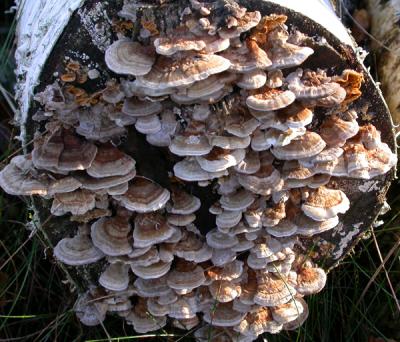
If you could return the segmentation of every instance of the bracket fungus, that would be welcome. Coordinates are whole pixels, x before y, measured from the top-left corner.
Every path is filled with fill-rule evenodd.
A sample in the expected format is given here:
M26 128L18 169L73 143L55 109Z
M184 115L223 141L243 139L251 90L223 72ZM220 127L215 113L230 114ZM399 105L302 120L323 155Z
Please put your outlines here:
M81 14L95 3L104 6L104 25L108 43L98 49L94 38L82 48L72 42L81 40L79 30L69 29L62 34L46 64L28 114L22 124L26 155L14 157L0 173L0 186L11 195L35 196L33 203L36 211L48 211L68 226L85 223L74 237L66 227L63 237L51 231L57 224L50 220L46 233L55 244L54 257L70 267L85 266L85 284L91 284L79 298L75 308L78 318L86 325L100 324L107 314L120 316L140 334L157 330L169 324L187 331L205 322L212 326L199 328L194 335L197 341L252 341L265 332L274 333L298 328L308 316L306 297L322 290L326 282L326 271L349 251L353 236L357 237L376 219L397 161L388 113L378 91L353 50L320 25L301 14L267 1L248 0L160 1L161 6L154 6L154 1L109 1L85 0ZM119 18L129 23L132 29L115 32L108 18ZM69 44L77 49L73 55L80 56L78 65L65 63L70 57L64 47ZM93 65L98 73L79 74ZM373 209L366 216L361 209L365 205ZM365 110L372 108L371 119L366 120ZM34 138L33 149L27 142L28 135Z

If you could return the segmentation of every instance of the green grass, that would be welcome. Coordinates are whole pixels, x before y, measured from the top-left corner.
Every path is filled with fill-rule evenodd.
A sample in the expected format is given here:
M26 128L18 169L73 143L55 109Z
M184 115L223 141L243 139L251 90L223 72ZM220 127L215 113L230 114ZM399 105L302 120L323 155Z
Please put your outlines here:
M71 310L77 294L66 280L62 271L54 264L50 251L46 249L39 234L28 230L26 224L31 215L24 200L0 193L0 341L146 341L193 341L192 335L181 331L169 331L139 336L119 318L108 317L103 327L88 328L81 325ZM342 264L329 274L327 286L320 294L307 297L310 313L308 320L298 331L265 336L270 342L293 341L339 341L378 342L371 337L380 338L384 341L394 340L400 342L400 313L389 284L389 280L397 296L400 297L400 250L398 242L400 238L400 187L396 181L388 196L393 210L384 217L386 224L373 230L383 259L389 254L385 264L385 271L381 266L378 250L371 233L369 238L361 241L352 254ZM14 23L11 16L4 16L0 21L0 87L11 94L14 81L13 73L12 50ZM14 114L5 98L0 96L0 137L14 130L8 123ZM16 143L6 139L7 143L0 144L2 160L10 153L17 149ZM0 13L10 5L11 1L0 3Z

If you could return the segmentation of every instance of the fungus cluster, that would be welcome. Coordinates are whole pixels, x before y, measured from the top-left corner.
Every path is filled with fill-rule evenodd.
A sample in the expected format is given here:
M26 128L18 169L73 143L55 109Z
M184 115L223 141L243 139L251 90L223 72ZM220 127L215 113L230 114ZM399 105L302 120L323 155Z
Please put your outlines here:
M305 321L309 312L304 297L322 291L326 281L326 273L309 259L299 243L299 237L309 237L335 228L351 204L344 190L336 187L335 178L370 179L387 172L396 164L396 156L381 139L379 131L371 124L359 125L352 103L361 95L362 74L353 70L344 70L335 76L326 70L301 68L314 50L305 45L304 35L286 26L287 16L276 14L262 17L258 11L251 12L231 1L202 2L192 0L181 16L181 24L166 35L144 23L136 40L121 35L105 52L105 62L111 75L104 88L91 94L79 87L88 79L78 64L70 63L65 74L35 97L41 107L33 118L44 128L37 133L31 153L13 158L0 174L0 186L8 193L15 195L37 195L52 201L50 212L56 216L68 215L78 226L76 235L60 240L54 250L54 257L66 265L79 266L103 261L104 267L95 284L77 300L76 309L79 318L85 325L96 325L103 321L107 313L120 315L140 334L163 328L169 321L174 327L189 330L206 322L195 334L197 341L207 341L214 335L221 340L253 341L261 334L295 329ZM141 167L117 142L132 130L144 136L148 144L158 148L171 163L168 185L163 187L145 173L137 174ZM220 198L208 208L211 227L199 227L196 214L210 200L193 195L191 188L206 187ZM119 15L129 20L131 8L126 4Z

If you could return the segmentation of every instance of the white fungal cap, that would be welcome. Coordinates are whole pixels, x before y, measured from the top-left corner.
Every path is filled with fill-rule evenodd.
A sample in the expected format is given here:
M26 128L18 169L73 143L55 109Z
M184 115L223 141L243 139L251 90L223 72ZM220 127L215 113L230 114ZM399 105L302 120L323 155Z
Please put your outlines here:
M134 283L134 285L136 288L139 296L148 298L159 297L161 298L170 294L170 289L166 282L166 276L156 278L152 279L147 279L137 278Z
M221 213L216 215L216 221L217 227L224 228L230 228L235 226L241 221L242 217L242 212L240 211L235 211L223 210Z
M147 308L149 313L153 316L158 317L162 317L170 313L170 309L168 305L162 305L157 302L156 299L152 298L151 298L147 300Z
M231 302L232 301L236 298L240 296L241 290L240 284L235 283L230 281L222 280L216 280L210 285L209 286L209 290L214 299L221 303Z
M285 237L294 235L297 231L297 226L291 221L286 219L282 219L277 225L271 227L267 227L267 232L273 236L278 237Z
M103 145L98 148L96 156L91 165L86 171L90 176L98 178L125 175L134 170L135 170L135 163L134 159L122 152L117 148L111 145Z
M341 86L334 82L329 82L329 78L327 78L325 74L320 75L316 75L319 74L314 72L309 72L305 73L302 80L303 73L302 69L297 69L296 71L288 75L285 80L288 82L288 87L295 95L297 99L314 99L323 98L333 94ZM303 79L306 78L311 85L306 85Z
M199 309L196 298L195 293L190 293L190 294L178 297L178 300L170 305L170 311L169 316L173 318L180 319L188 319L196 317L196 313L200 310Z
M258 258L254 253L250 253L247 258L247 265L254 270L258 270L265 269L267 266L268 260L267 260L264 258Z
M306 303L304 299L300 297L299 297L295 299L297 300L296 301L301 303L302 307L303 307L303 311L298 318L290 322L283 325L283 329L286 330L294 330L300 327L305 321L308 317L309 312L307 303Z
M226 70L230 67L230 63L227 59L217 55L205 55L199 54L177 60L165 57L159 57L149 73L144 76L137 77L137 84L143 87L154 88L166 88L186 86L198 81L205 79L211 75L220 73Z
M129 266L122 263L117 262L109 265L101 275L99 279L99 283L105 288L109 290L116 291L123 291L127 289L129 284Z
M171 143L171 137L175 134L177 127L177 123L175 120L175 115L170 111L164 111L161 115L161 129L155 133L147 134L146 137L147 142L154 146L165 147L169 146Z
M359 126L356 120L344 120L334 114L324 120L320 128L320 134L322 138L327 144L329 146L343 146L347 140L351 138L357 134L359 130Z
M181 95L186 95L190 99L200 99L205 98L209 96L212 96L218 92L224 89L225 83L220 81L218 75L213 75L205 79L197 82L185 89L186 93Z
M219 303L214 307L210 305L210 308L204 312L203 320L215 326L227 327L231 327L239 324L245 315L246 314L233 310L232 303Z
M291 141L305 134L306 131L304 127L298 128L291 128L284 131L279 130L272 128L265 131L258 129L253 136L251 146L254 151L263 151L269 149L272 145L277 147L281 146L285 146L291 143Z
M185 158L185 159L175 164L173 168L175 176L185 181L206 181L211 180L214 178L218 178L227 174L226 170L218 172L208 172L202 169L196 160L197 159Z
M134 169L128 173L124 175L99 178L95 178L85 175L76 175L76 177L82 185L81 184L81 188L93 191L98 191L102 192L104 189L111 188L115 187L128 182L136 176L136 170Z
M265 72L259 69L255 69L247 73L244 73L239 79L236 83L236 85L243 89L256 89L261 88L265 84L267 79L266 74Z
M290 144L283 146L277 146L272 148L271 151L276 158L284 160L292 160L297 159L308 158L314 156L318 154L325 148L326 144L322 138L316 133L307 131L304 135L302 135L294 140L292 140Z
M260 159L258 153L258 152L251 150L247 152L245 158L233 168L239 173L248 174L253 174L257 172L260 168L261 166Z
M246 189L254 193L266 196L266 195L270 195L272 191L280 191L283 185L283 181L280 176L280 172L272 166L273 157L268 153L267 153L262 156L261 161L261 166L260 170L253 174L248 175L242 174L237 175L239 183Z
M135 224L134 228L133 235L134 240L133 245L138 248L142 248L162 242L168 239L174 234L175 228L169 225L166 220L161 214L157 213L149 213L145 214L138 214L135 218Z
M226 195L221 196L220 201L221 207L226 210L235 211L243 211L248 207L255 201L255 197L253 193L248 191L244 189L241 189L232 194Z
M158 330L162 328L166 325L166 316L160 317L156 317L149 314L147 307L146 300L139 297L139 302L135 305L133 310L129 314L126 318L127 323L133 325L134 329L137 333L145 333Z
M297 228L297 234L305 236L312 236L332 229L338 225L339 221L338 215L333 217L322 221L315 221L303 214L296 215L294 219L294 223L296 224Z
M282 90L272 89L266 88L268 89L261 89L260 93L247 97L246 102L247 106L252 109L260 111L272 111L287 107L289 105L294 102L296 98L294 94L288 90L284 91Z
M214 228L214 229L209 231L206 235L206 239L209 246L215 249L226 249L230 248L234 246L238 243L236 236L231 236L223 233Z
M317 293L321 291L325 286L327 278L325 271L323 269L316 267L311 267L307 265L303 265L303 267L300 267L298 271L296 288L297 292L303 295L308 295Z
M158 114L162 112L163 108L162 104L159 102L143 101L137 98L131 97L133 98L127 98L124 102L122 109L122 113L130 116L137 117L144 117Z
M187 330L187 331L191 330L196 327L200 324L200 321L197 315L192 318L186 319L175 319L172 321L172 325L177 328L180 329Z
M232 262L236 259L237 255L236 252L232 251L229 247L229 249L213 249L211 261L215 266L222 266Z
M303 46L299 46L286 42L280 46L274 46L271 50L271 58L272 64L268 68L268 70L289 68L297 66L303 63L308 57L314 53L314 50L309 47Z
M247 73L255 70L259 68L266 68L270 63L268 57L263 54L264 59L259 61L251 54L249 50L245 44L240 47L236 48L232 48L222 52L221 55L225 58L230 61L229 71L233 72L242 73Z
M138 118L135 123L135 127L137 131L143 134L153 134L159 132L161 129L161 122L158 116L156 115L147 115L149 116L139 117Z
M237 236L239 242L238 243L238 244L231 248L232 251L238 253L244 252L249 250L254 247L254 242L247 240L245 236L241 234Z
M254 340L260 335L266 332L272 333L274 334L279 333L282 329L282 325L274 321L273 317L269 308L265 307L258 307L251 311L250 311L240 323L240 324L234 327L234 330Z
M232 262L227 264L226 264L222 267L216 267L216 266L209 268L207 268L206 273L207 277L213 281L218 280L223 280L230 281L239 279L242 276L243 272L243 262L241 261L236 260Z
M302 302L297 299L298 298L294 298L286 304L282 304L278 306L274 307L271 308L272 316L275 321L280 324L285 324L293 321L297 319L303 313L304 309Z
M312 191L311 191L305 202L303 203L301 207L303 211L307 216L316 221L322 221L333 218L339 213L344 213L350 208L350 203L346 195L343 191L339 190L331 189L322 186L317 189Z
M91 229L91 237L94 245L107 255L116 256L128 254L132 252L132 248L131 243L128 239L128 235L131 230L131 227L127 219L123 217L116 216L111 218L101 218L92 224Z
M107 194L111 196L118 195L122 195L126 192L127 192L129 187L129 183L128 182L118 185L114 186L107 189Z
M242 137L235 136L231 136L225 135L227 136L217 135L209 135L208 138L210 145L224 149L229 150L242 149L247 148L250 144L251 138L250 136Z
M283 276L276 276L267 272L262 273L258 273L257 277L258 281L257 293L254 297L254 302L262 306L275 306L279 305L284 304L290 301L297 291L289 284Z
M179 135L174 137L174 138L169 146L170 151L175 154L179 156L199 156L207 154L211 151L212 147L210 145L206 136L193 135L185 136Z
M150 48L143 46L137 42L133 42L127 39L119 39L107 48L105 55L105 60L109 69L118 74L124 74L136 76L144 75L150 72L155 60L154 54Z
M161 277L169 272L171 266L171 262L167 262L159 261L159 262L152 264L148 266L137 266L133 264L131 264L131 268L134 274L141 278L146 279L153 279Z
M270 236L266 235L262 237L261 237L255 241L255 245L254 248L252 248L251 252L258 258L268 258L272 256L283 249L282 244L277 239L269 237Z
M100 250L95 247L90 239L86 234L79 233L72 238L65 238L59 241L55 247L53 252L56 259L67 265L76 266L94 263L98 261L104 257L104 254Z
M133 181L130 183L128 191L123 195L113 196L116 200L120 201L123 206L129 210L135 211L143 213L154 211L163 208L169 199L170 198L170 194L168 190L164 189L156 183L146 178L142 177L135 177Z
M304 127L312 122L313 116L313 112L308 108L297 102L295 102L287 107L277 112L277 118L289 128L297 128Z
M208 172L218 172L223 171L231 167L236 165L241 162L244 158L246 153L244 149L230 150L224 150L215 146L208 155L203 157L195 157L199 164L202 169Z
M167 278L167 282L168 286L174 290L179 294L186 294L190 292L194 289L203 285L206 280L204 275L204 271L202 267L190 262L186 261L182 259L178 259L174 269L168 274Z
M194 50L195 51L201 51L207 53L215 53L229 48L230 43L229 39L220 39L216 36L205 35L200 37L186 31L186 32L177 28L174 32L174 36L170 37L166 37L158 38L154 40L154 44L157 53L161 55L170 56L178 52Z
M232 113L226 118L224 127L227 132L231 134L240 138L245 138L252 134L255 130L260 124L256 119L249 115L244 114L240 113L236 114Z

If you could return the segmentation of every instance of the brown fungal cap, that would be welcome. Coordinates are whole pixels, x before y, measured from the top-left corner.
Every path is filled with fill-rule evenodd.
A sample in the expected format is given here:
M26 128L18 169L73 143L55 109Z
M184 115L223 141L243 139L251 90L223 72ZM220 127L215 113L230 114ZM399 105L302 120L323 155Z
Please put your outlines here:
M195 196L191 195L184 191L180 190L172 191L171 199L174 205L170 208L170 212L174 214L185 215L191 214L195 212L200 208L201 204L200 199Z
M94 209L95 205L95 195L87 190L76 190L76 191L65 193L59 193L54 195L54 199L50 210L53 215L57 216L61 216L69 212L74 215L82 215L90 210Z
M106 50L105 59L107 65L109 69L118 74L124 74L136 76L140 76L145 75L150 72L155 60L155 56L151 49L144 47L140 43L131 41L126 39L120 39L115 42Z
M114 196L116 200L120 201L123 206L130 210L139 212L144 213L154 211L163 208L170 197L170 194L168 190L164 189L159 185L150 180L143 177L137 177L130 183L128 191L124 195Z
M94 245L107 255L113 256L124 255L132 252L132 247L131 243L128 239L128 235L131 229L131 227L126 218L122 217L114 217L110 218L101 218L92 224L91 229L91 237Z
M135 219L135 225L133 233L134 242L134 246L138 248L144 248L164 241L170 238L174 234L175 229L169 225L164 217L159 214L155 213L149 213L147 214L138 214Z
M196 264L180 259L177 263L175 269L168 274L167 281L168 286L176 291L181 294L189 293L194 289L201 286L206 280L204 274L204 270L200 266L196 266Z
M66 131L58 131L47 139L38 140L35 142L35 146L32 152L32 161L36 168L41 169L45 169L57 173L64 173L77 170L84 170L89 168L95 157L97 152L97 147L93 144L87 141L84 141L76 136Z
M230 62L226 59L217 55L196 55L178 60L174 60L166 57L160 57L152 69L147 75L138 77L137 80L139 85L149 88L169 88L173 87L186 86L195 82L205 79L211 75L223 72L229 68Z

